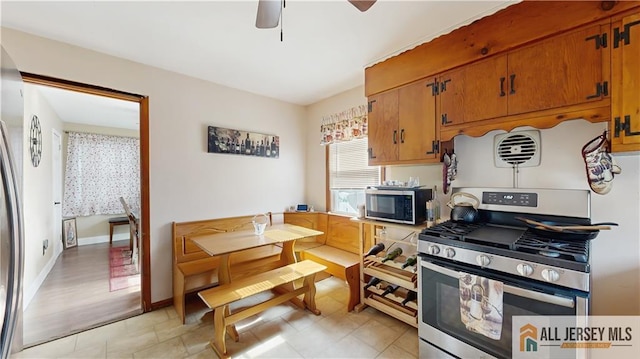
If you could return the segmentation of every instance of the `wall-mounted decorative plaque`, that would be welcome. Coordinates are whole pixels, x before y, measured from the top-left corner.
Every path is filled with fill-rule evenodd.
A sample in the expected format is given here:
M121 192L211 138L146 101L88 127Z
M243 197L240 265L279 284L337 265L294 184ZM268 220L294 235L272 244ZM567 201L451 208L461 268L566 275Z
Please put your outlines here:
M279 141L279 136L267 134L263 134L212 126L208 126L208 153L234 154L239 155L278 158L280 150Z

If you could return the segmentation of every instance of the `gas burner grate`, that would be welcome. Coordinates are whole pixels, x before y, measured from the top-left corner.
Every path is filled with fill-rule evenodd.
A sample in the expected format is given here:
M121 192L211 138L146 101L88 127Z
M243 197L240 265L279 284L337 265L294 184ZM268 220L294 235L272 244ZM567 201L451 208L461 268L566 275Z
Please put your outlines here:
M469 223L448 221L436 225L432 227L426 228L421 232L422 235L426 235L455 240L462 240L465 235L483 226L482 224Z
M514 249L523 252L538 254L550 257L584 263L588 263L589 253L589 248L588 241L567 241L545 238L527 231L515 243Z

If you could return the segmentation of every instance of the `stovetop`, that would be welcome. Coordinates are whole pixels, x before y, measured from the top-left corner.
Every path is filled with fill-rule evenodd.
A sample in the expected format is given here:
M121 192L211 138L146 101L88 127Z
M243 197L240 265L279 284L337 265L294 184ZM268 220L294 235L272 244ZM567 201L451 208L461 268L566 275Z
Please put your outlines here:
M589 241L570 241L547 238L532 232L529 228L509 226L487 223L470 223L447 221L432 227L424 229L418 238L422 241L427 241L457 248L464 248L482 252L490 253L552 266L584 272L589 272Z

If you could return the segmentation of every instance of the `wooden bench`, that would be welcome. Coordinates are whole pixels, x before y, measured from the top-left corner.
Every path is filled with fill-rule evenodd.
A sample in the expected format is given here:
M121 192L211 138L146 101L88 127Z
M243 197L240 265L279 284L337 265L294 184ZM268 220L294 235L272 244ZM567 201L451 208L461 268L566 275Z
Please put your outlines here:
M299 247L297 241L295 250L299 251L301 259L309 259L326 266L326 272L347 282L349 289L349 298L346 310L351 311L360 301L360 276L359 231L358 224L350 220L350 217L318 212L308 212L304 213L286 212L284 216L284 222L306 227L322 231L325 235L315 237L315 243L307 243Z
M190 238L197 235L226 232L240 230L253 229L252 221L253 216L234 217L187 222L173 222L173 300L176 311L184 324L186 319L185 306L185 298L188 293L193 293L214 286L218 285L218 275L219 257L211 257L193 243ZM271 269L281 265L280 260L281 248L275 245L270 245L235 253L230 257L232 268L232 275L233 279L254 274L266 269ZM269 224L271 224L271 213L268 212Z
M226 348L225 339L227 331L227 327L267 309L292 299L304 293L303 308L309 309L313 314L320 315L320 311L316 308L315 299L315 274L326 269L326 267L309 260L299 262L241 279L213 288L198 292L198 294L208 307L214 310L214 337L210 343L219 358L227 358L228 354ZM233 313L227 308L230 303L291 283L303 278L302 286L289 291L285 290L271 299L250 307L244 308ZM239 340L238 336L234 338L235 342Z

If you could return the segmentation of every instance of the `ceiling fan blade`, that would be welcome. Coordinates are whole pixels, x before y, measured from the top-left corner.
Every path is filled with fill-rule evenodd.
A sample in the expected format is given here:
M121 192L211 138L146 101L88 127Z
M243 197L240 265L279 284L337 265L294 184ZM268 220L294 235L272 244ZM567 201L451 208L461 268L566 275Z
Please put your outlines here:
M376 1L377 0L348 0L349 2L362 12L364 12L368 10Z
M261 29L268 28L274 28L278 26L279 20L281 13L282 8L281 5L281 0L258 0L258 5L256 21L256 27Z

